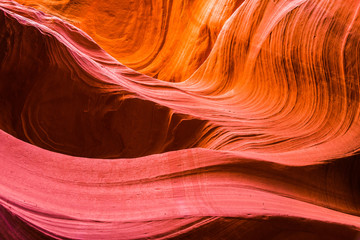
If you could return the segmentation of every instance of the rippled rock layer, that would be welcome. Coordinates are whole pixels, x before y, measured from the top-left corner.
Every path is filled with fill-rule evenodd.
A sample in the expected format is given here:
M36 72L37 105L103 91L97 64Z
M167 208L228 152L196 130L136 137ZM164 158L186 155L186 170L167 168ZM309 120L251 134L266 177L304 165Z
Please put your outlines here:
M244 0L193 0L132 0L128 1L62 0L0 0L0 239L296 239L360 239L360 231L360 4L358 0Z

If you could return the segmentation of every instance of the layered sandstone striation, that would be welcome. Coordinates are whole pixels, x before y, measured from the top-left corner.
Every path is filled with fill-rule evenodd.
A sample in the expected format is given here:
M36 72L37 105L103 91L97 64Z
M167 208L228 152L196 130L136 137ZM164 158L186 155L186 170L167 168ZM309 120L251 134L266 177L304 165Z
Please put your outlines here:
M5 239L132 239L155 238L204 239L214 238L231 239L356 239L360 230L360 157L359 80L360 68L359 41L360 19L358 12L360 5L357 0L331 0L307 1L303 0L189 1L102 1L0 0L0 236Z

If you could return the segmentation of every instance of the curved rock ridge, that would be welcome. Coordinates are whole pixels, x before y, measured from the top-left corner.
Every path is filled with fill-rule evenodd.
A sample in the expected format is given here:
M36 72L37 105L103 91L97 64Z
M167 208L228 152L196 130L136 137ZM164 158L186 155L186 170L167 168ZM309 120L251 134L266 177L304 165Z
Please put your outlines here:
M24 0L18 1L0 0L0 167L0 237L6 239L168 239L356 239L360 237L360 170L359 81L360 65L359 51L360 3L356 0L307 1L303 0L189 1L76 1Z
M1 191L0 202L3 207L31 224L39 231L52 236L59 236L72 239L135 239L152 237L159 238L175 237L212 223L220 221L219 217L235 217L244 221L239 227L258 224L245 219L259 219L260 222L269 220L270 225L277 217L284 218L304 224L301 219L314 222L315 229L308 234L317 236L321 228L320 222L327 223L327 228L335 227L344 230L343 236L354 236L354 230L360 230L359 188L359 178L356 174L360 168L359 162L355 159L342 159L329 164L306 167L291 167L242 157L225 152L202 149L191 149L171 152L132 159L86 159L50 152L21 141L1 131L0 136L3 143L0 150L2 167L0 181ZM349 172L353 178L348 178Z
M225 22L242 2L243 0L204 1L200 0L191 1L185 0L175 1L161 0L139 1L120 1L116 0L108 1L98 1L94 0L86 1L45 1L41 0L33 1L24 0L18 2L61 17L69 21L86 32L108 52L122 63L145 74L153 76L166 81L183 81L193 73L207 57L221 29Z
M133 157L185 148L194 147L244 152L254 157L287 164L302 165L352 155L359 150L359 141L354 141L360 133L358 121L358 92L356 86L356 71L347 79L330 93L331 89L317 86L337 80L327 74L323 80L314 82L303 77L303 90L286 90L288 98L282 97L284 92L279 88L271 92L251 88L245 89L248 84L244 84L242 88L234 86L231 90L221 94L221 88L216 88L207 76L198 76L205 69L217 72L215 67L207 68L212 56L208 60L193 76L180 85L168 83L142 75L120 64L105 52L90 38L83 32L58 18L45 15L33 9L25 8L13 2L6 1L2 6L11 18L5 17L4 22L11 21L9 24L5 23L3 43L4 49L13 49L14 44L20 45L24 56L20 71L16 58L19 54L15 51L5 50L3 55L4 95L9 94L4 101L7 116L6 131L15 131L23 139L48 149L79 156L116 158L117 157ZM28 41L15 36L23 32L29 30L28 39L35 38L39 48L27 47ZM279 75L274 78L278 81L282 80L291 83L289 77ZM23 87L23 81L29 81L29 86L36 83L37 87ZM350 92L344 90L345 86L352 87L351 98L346 97ZM226 78L219 73L218 82L228 82ZM12 94L11 89L30 92ZM354 58L354 65L350 65L349 70L359 65ZM211 93L206 89L219 89L218 93ZM235 13L239 13L246 4L242 4ZM311 90L322 89L321 93L315 94ZM11 99L17 94L23 96L15 100ZM244 93L254 95L243 99ZM253 96L263 100L254 102ZM173 113L182 115L172 119ZM330 96L338 96L334 102ZM229 25L239 21L228 21ZM357 57L352 53L348 58ZM15 80L19 79L20 83L16 85ZM296 82L297 89L302 85ZM20 107L11 107L17 103ZM299 153L303 157L299 161ZM35 61L34 56L40 56ZM194 120L182 121L189 118Z

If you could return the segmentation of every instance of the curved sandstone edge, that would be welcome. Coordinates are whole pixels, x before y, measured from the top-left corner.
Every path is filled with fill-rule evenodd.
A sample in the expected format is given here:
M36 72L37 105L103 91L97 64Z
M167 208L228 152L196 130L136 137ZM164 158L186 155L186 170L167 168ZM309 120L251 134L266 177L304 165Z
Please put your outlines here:
M242 2L244 0L236 1L223 0L219 1L204 1L200 0L192 1L185 0L177 1L170 0L162 1L157 0L145 1L96 1L92 0L86 1L25 1L19 3L37 8L45 12L58 16L69 21L89 34L99 45L123 64L147 75L168 81L182 81L188 78L202 63L207 57L221 29L225 22Z
M96 49L97 45L84 37L82 46L84 50L79 55L74 51L80 51L78 45L71 45L67 42L67 47L60 43L57 38L41 33L42 28L29 19L16 15L18 19L13 19L11 14L1 13L1 45L2 49L1 64L1 116L0 124L1 128L17 137L37 145L51 150L79 156L108 158L121 157L136 157L156 153L192 147L212 128L205 120L195 119L190 116L174 112L170 109L145 99L123 87L110 82L106 82L106 72L96 69L89 73L85 70L91 68L98 62L84 60L81 64L86 65L85 69L77 62L88 56L86 51L92 51L93 57L95 50L101 53L101 48ZM60 25L56 34L60 38L74 37L72 44L76 44L76 40L80 33L76 32L69 36L64 33L60 36L61 30L68 30L70 35L72 30ZM112 61L110 57L104 54L104 61ZM131 82L123 76L119 75L123 82ZM115 62L121 70L127 70ZM42 26L44 31L48 30L46 26ZM37 13L29 12L36 17ZM97 60L101 61L100 53ZM91 73L97 74L97 79ZM27 24L22 25L18 21Z
M306 220L302 219L279 218L258 219L224 218L214 218L202 225L187 231L187 229L179 229L180 233L175 236L167 235L166 239L220 239L242 239L263 240L264 236L268 239L275 239L279 240L292 239L299 239L330 240L345 239L353 240L360 236L358 232L345 226ZM0 224L7 228L0 228L0 238L5 239L32 240L44 240L59 239L60 237L47 232L45 234L28 225L24 221L1 206L0 207ZM61 239L67 239L62 236ZM161 236L156 237L161 238Z
M132 159L89 159L73 157L44 150L1 132L0 137L2 144L0 148L2 170L0 170L1 205L38 229L56 235L74 239L125 238L132 239L155 236L174 236L190 231L214 220L207 217L227 217L265 219L273 217L296 219L305 219L346 226L350 229L359 230L358 187L358 179L349 179L359 168L356 160L341 160L331 164L302 167L292 167L245 158L225 152L202 149L190 149ZM351 189L348 182L353 182Z
M224 218L236 218L230 231L221 233L228 235L238 229L262 229L275 239L320 238L351 239L359 230L360 200L359 187L359 125L359 58L356 51L359 40L358 30L360 26L357 1L325 1L246 1L238 5L221 28L210 50L193 75L184 61L173 67L180 75L185 72L192 76L178 84L167 83L139 73L124 66L99 47L86 33L58 18L10 1L0 1L0 75L1 109L0 128L17 138L0 131L0 203L6 209L0 213L5 226L13 224L22 228L14 235L8 231L0 233L8 238L22 235L27 229L25 223L46 234L55 237L78 239L109 239L189 237L194 238L205 231L226 225ZM239 236L256 239L263 236L254 230ZM14 222L7 213L16 215ZM266 231L275 227L280 232ZM309 224L316 228L309 232ZM23 143L20 138L33 144Z
M106 53L90 38L83 32L60 19L22 6L11 1L2 1L2 8L6 15L2 19L6 27L2 29L3 40L2 75L3 106L2 129L34 144L51 150L79 156L108 158L125 157L135 157L185 148L196 147L240 152L256 158L292 165L304 165L352 155L358 151L359 143L353 140L358 138L360 133L358 121L358 91L353 91L349 98L344 96L350 92L334 89L329 92L324 88L317 94L307 90L300 91L304 96L295 101L277 96L284 93L273 88L271 93L248 89L244 92L235 86L231 92L219 95L209 94L204 90L210 87L202 84L198 85L193 80L204 83L200 74L205 72L203 68L183 84L172 84L157 80L138 73L120 64ZM221 46L227 46L227 38L232 39L236 29L230 27L240 22L242 14L248 3L243 3L228 22L213 56L209 57L204 66L211 65L215 56L223 51ZM357 71L352 67L347 67L349 81L337 86L354 87ZM325 83L334 84L338 78L329 76L316 82L309 78L311 88L317 88ZM248 98L243 99L243 93L262 95L270 97L268 101L261 101L262 106ZM306 16L308 11L300 12L301 2L294 2L284 9L298 11ZM349 33L345 49L349 48L356 43L357 35ZM207 68L209 73L214 72L213 77L226 82L227 77L217 74L216 68ZM278 111L271 99L281 100L287 107ZM346 55L345 61L354 61L355 68L360 65L357 61L357 55ZM29 46L29 42L21 37L23 35L30 39L34 38L35 46ZM286 81L288 77L281 77L277 72L276 79ZM299 91L288 89L288 93L297 95ZM320 104L314 104L313 97L321 99ZM271 9L276 12L284 5L280 5ZM256 5L252 11L258 11L262 7ZM233 42L241 47L242 40ZM286 24L285 18L278 23ZM304 79L304 87L308 84ZM16 50L21 49L21 55ZM336 95L336 101L331 100ZM293 79L289 78L289 85ZM335 19L335 23L341 22Z

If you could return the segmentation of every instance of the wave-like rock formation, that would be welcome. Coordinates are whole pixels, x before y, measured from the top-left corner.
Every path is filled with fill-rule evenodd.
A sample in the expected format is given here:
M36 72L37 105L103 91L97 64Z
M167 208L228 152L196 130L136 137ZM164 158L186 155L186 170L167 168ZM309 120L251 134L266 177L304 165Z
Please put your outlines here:
M158 0L106 1L84 0L0 0L0 239L7 239L324 239L360 239L360 55L360 4L358 0L256 0L186 1Z

